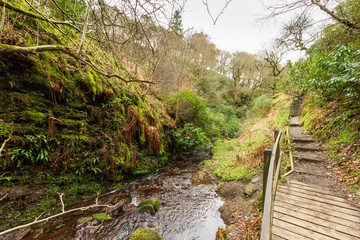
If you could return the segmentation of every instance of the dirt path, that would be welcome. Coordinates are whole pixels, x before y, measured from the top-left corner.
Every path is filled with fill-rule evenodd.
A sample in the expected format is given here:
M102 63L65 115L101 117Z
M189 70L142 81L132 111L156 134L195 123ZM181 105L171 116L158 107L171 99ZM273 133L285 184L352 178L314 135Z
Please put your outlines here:
M327 153L323 149L321 143L315 141L310 135L310 134L303 130L300 120L301 106L302 99L294 101L293 109L293 113L290 119L290 128L289 132L293 142L295 150L294 159L295 157L294 168L294 172L287 177L288 180L295 180L301 182L310 184L329 189L334 195L349 199L348 190L347 192L346 186L334 177L334 172L327 159ZM354 202L350 202L354 205L358 204Z

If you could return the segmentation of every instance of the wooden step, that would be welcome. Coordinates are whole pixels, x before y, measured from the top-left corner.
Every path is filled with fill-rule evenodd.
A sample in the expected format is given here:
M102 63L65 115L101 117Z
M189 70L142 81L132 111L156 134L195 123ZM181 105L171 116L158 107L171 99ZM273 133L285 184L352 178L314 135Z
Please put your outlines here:
M300 151L309 151L313 152L318 151L322 151L322 149L315 147L299 146L295 146L295 150Z
M315 142L315 140L308 138L293 138L292 141L294 142L309 143Z
M313 162L315 163L324 162L324 160L319 158L315 158L304 156L298 153L297 152L294 156L294 157L303 161Z

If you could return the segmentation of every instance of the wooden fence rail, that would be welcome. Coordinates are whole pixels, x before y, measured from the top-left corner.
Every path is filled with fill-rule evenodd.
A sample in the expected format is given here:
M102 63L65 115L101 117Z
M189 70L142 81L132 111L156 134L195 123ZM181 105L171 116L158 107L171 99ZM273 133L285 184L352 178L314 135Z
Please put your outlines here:
M280 177L281 154L280 151L280 141L282 133L281 131L275 131L275 143L272 150L265 150L264 155L264 164L263 187L263 196L264 206L262 222L260 240L270 240L272 233L272 228L273 212L275 196L278 180Z

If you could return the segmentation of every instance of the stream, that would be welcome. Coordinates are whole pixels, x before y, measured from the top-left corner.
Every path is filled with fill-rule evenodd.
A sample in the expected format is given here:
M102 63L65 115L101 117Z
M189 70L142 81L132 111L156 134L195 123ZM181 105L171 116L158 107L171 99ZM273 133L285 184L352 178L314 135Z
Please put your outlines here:
M142 227L156 229L164 240L208 240L215 239L217 228L225 226L218 210L223 203L216 192L216 184L205 171L200 181L192 183L191 179L198 170L202 160L211 158L210 150L206 149L197 153L178 155L171 158L167 165L154 174L136 181L129 183L124 187L103 195L99 199L99 204L105 204L114 205L120 202L117 206L108 210L112 218L100 224L94 219L80 224L78 219L86 219L83 217L90 217L95 213L105 212L105 208L95 208L90 210L73 212L50 221L45 224L33 227L33 231L23 239L33 239L37 234L39 239L128 239L135 230ZM143 213L139 212L137 205L142 201L153 197L157 198L162 202L162 206L154 217L147 212ZM91 202L84 202L84 206L93 204L95 200Z

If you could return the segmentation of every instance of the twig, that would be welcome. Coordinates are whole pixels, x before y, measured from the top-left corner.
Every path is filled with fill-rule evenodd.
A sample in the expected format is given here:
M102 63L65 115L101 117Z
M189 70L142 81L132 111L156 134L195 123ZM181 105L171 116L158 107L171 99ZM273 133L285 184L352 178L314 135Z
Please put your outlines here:
M62 212L64 213L65 212L64 207L64 203L62 197L63 197L63 193L59 193L58 191L59 196L62 206Z
M225 3L224 7L223 8L220 12L216 17L216 18L213 17L210 11L209 7L208 0L202 0L203 4L206 6L207 10L208 13L212 20L214 25L215 25L218 19L224 12L224 11L228 6L232 0L226 0Z
M6 193L5 196L3 196L0 200L0 202L7 197L8 193Z
M0 156L1 158L1 154L4 148L6 143L11 139L13 132L13 128L12 128L9 136L8 139L5 140L2 145L0 149Z
M36 218L35 218L34 222L38 222L36 221L45 213L43 212Z
M5 3L2 10L2 16L0 26L0 44L1 42L1 37L3 30L6 16L5 7Z

